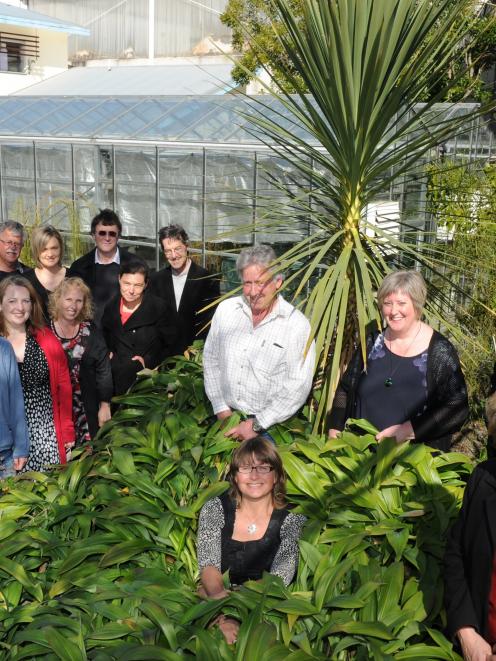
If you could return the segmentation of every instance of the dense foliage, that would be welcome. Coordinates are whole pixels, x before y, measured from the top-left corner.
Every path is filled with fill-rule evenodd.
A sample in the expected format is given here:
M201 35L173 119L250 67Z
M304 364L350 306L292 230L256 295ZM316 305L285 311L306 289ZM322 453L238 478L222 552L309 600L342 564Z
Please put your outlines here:
M49 475L31 474L4 483L0 506L0 659L110 660L199 658L203 660L356 659L459 659L442 634L442 592L440 562L447 528L458 507L469 465L464 455L434 455L425 447L376 443L370 433L359 437L347 431L339 441L309 435L306 421L294 419L275 432L289 477L289 497L309 519L301 543L301 558L297 580L289 589L271 575L217 602L201 602L196 593L195 531L198 512L204 501L227 488L221 477L234 443L225 439L217 421L213 423L203 389L200 356L196 351L159 372L149 372L122 401L123 406L96 441L96 451ZM220 609L239 617L243 622L236 647L229 647L217 629L206 625Z

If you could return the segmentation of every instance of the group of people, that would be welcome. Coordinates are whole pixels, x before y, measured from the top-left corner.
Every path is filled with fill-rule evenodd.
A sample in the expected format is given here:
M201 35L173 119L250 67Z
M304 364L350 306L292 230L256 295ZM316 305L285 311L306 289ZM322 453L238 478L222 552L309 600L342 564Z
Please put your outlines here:
M112 396L125 394L142 368L155 368L168 356L181 352L197 337L205 337L212 311L202 309L220 297L219 281L191 260L188 249L188 236L182 227L176 225L162 229L159 236L168 265L151 278L147 264L117 244L122 230L118 216L108 208L95 216L90 227L96 247L68 267L63 264L63 239L58 230L48 224L34 228L30 237L34 268L30 269L18 260L25 239L22 224L9 220L0 225L0 371L5 386L0 392L0 478L22 470L42 471L52 465L67 462L74 446L89 445L99 428L112 417Z
M63 241L57 229L46 225L36 229L30 238L36 267L31 270L18 261L23 242L23 226L11 221L0 225L0 377L5 385L0 392L0 461L3 476L65 462L74 444L88 443L112 413L111 396L125 393L143 367L155 368L166 357L182 351L197 337L206 338L203 361L205 389L215 415L222 421L238 411L243 419L225 434L241 443L233 454L228 473L230 492L207 502L201 510L198 533L198 556L203 596L220 599L227 594L222 575L228 570L231 587L260 578L265 570L279 576L289 585L297 568L299 538L305 518L293 512L285 500L285 474L270 428L294 415L306 401L312 385L316 356L308 319L280 294L284 276L273 266L277 258L271 246L259 245L242 250L236 263L243 293L222 301L216 308L203 309L220 297L219 281L189 258L187 233L179 225L161 229L159 238L168 266L151 277L147 265L117 244L123 228L115 212L104 210L93 219L91 231L96 247L67 268L63 264ZM365 347L358 346L338 386L328 421L329 437L338 438L349 419L366 419L377 428L376 440L392 436L398 442L426 443L439 451L448 451L453 434L460 429L468 414L467 388L456 350L450 341L421 319L428 289L418 271L395 271L385 277L376 296L384 324L368 333ZM448 627L459 640L466 660L493 659L491 647L496 641L496 523L491 506L496 498L496 464L496 459L478 467L469 482L460 518L450 534L446 558ZM216 621L229 642L235 642L240 624L223 614Z

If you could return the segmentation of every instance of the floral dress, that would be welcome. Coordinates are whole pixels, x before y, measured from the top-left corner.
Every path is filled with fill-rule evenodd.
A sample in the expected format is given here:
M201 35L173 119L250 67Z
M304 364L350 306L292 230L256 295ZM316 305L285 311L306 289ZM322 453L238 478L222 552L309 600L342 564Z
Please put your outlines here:
M51 465L60 464L60 458L53 414L53 403L50 388L49 368L44 352L34 338L28 334L26 340L24 361L18 364L23 392L25 411L30 443L29 456L24 471L44 471Z
M63 338L58 334L53 320L50 327L61 343L67 357L73 395L73 401L72 405L73 415L73 420L75 429L76 447L91 441L83 403L80 382L80 370L81 360L85 351L86 342L90 332L90 326L89 322L82 322L75 336L71 338Z

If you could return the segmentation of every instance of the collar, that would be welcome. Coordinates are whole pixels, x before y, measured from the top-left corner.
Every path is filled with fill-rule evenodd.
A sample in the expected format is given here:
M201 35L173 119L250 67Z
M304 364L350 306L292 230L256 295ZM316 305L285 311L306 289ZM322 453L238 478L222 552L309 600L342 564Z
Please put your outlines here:
M101 262L99 257L99 253L97 248L95 248L95 264L100 264L107 265L113 263L120 264L120 255L119 246L117 246L117 249L113 259L112 262Z
M267 320L279 317L288 318L294 307L286 301L279 293L273 307L269 314L265 317L261 323L265 323ZM249 316L250 320L252 320L252 312L250 307L242 295L239 298L239 305L243 312Z

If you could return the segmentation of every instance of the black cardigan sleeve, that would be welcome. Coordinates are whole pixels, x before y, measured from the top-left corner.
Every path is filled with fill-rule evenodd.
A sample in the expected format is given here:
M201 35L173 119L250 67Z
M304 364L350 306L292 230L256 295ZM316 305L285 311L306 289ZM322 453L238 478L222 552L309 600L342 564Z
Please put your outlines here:
M92 326L88 350L94 367L98 402L110 402L113 394L113 384L111 366L109 356L109 352L102 334L98 329Z
M435 331L428 357L427 374L427 406L422 413L411 420L416 442L428 442L441 436L450 436L461 428L469 413L467 389L464 377L456 350L449 340Z

